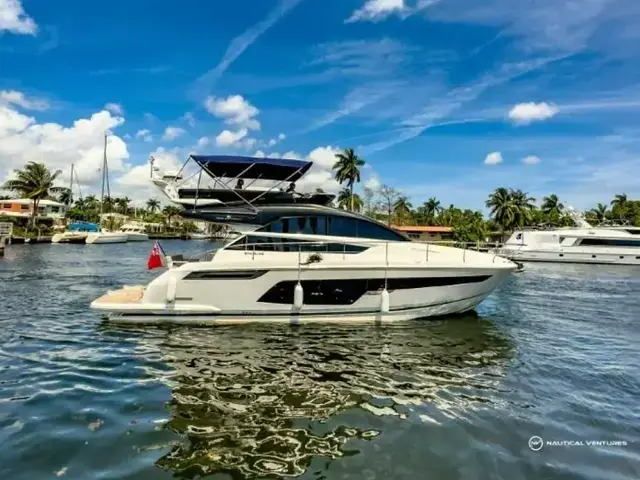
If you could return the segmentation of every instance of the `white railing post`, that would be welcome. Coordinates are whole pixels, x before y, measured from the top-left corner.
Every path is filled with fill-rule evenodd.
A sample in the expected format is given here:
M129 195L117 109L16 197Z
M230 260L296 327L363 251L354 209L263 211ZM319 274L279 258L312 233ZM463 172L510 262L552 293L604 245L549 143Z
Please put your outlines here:
M466 261L466 251L467 247L466 242L463 249L463 263L467 262Z
M388 256L388 248L389 244L387 241L385 244L385 290L387 290L388 278L388 267L389 263Z
M426 243L426 262L430 261L429 260L429 243Z

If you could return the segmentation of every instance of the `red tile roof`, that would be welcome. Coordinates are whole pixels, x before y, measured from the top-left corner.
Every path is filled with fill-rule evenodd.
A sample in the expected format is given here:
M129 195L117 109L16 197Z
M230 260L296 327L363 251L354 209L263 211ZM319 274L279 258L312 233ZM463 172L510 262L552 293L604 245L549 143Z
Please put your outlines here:
M453 232L453 228L444 226L397 226L393 225L390 227L400 232L413 233L449 233Z

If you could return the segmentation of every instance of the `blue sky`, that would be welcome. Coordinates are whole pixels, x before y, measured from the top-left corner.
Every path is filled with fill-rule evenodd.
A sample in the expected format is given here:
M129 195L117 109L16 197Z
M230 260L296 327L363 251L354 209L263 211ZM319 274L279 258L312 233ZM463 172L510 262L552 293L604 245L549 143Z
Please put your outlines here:
M136 0L84 1L0 0L0 181L28 160L44 161L66 173L75 162L85 191L96 189L103 131L110 129L109 152L113 191L138 199L161 195L148 185L148 156L154 154L162 168L175 168L192 152L309 157L317 163L306 186L331 188L329 168L335 150L353 146L368 162L363 184L387 183L401 190L417 205L431 196L463 207L482 208L488 193L498 186L522 188L537 198L553 192L577 208L589 208L621 191L637 199L640 195L640 93L639 2L632 0L484 0L272 0L202 1Z

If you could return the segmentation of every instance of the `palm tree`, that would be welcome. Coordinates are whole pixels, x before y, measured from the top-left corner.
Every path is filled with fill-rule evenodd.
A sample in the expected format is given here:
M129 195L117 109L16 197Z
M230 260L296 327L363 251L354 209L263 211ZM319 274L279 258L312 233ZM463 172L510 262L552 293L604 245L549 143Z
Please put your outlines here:
M335 179L341 184L346 183L350 191L351 204L349 209L354 210L354 203L353 190L355 182L360 182L360 167L365 166L365 161L356 155L355 151L349 147L342 152L335 155L337 160L333 167L335 171Z
M128 213L129 209L129 204L131 201L128 197L124 197L122 198L118 198L116 199L116 203L121 213L126 215Z
M66 205L71 205L73 202L73 195L71 189L67 188L61 188L57 196L57 201Z
M541 209L544 213L550 217L555 218L559 218L564 210L564 206L559 200L558 196L555 194L551 194L551 195L544 197L542 202Z
M148 209L150 213L155 213L156 211L160 206L160 202L156 199L150 199L146 201L147 209Z
M345 188L340 191L337 199L339 208L348 209L359 212L362 210L363 205L363 201L361 197L357 194L353 194L349 189Z
M598 203L595 209L592 210L592 213L598 223L602 223L606 220L606 216L608 212L608 208L606 204Z
M610 203L613 208L617 207L622 208L626 206L628 202L628 198L627 194L616 194L613 199Z
M405 196L400 196L395 202L393 206L393 211L399 222L403 222L406 218L411 216L412 210L412 205Z
M509 193L513 207L514 219L514 224L520 227L531 224L535 207L535 198L529 196L528 193L518 189L519 190L510 190Z
M84 200L84 205L86 209L91 210L97 210L99 207L99 202L96 197L96 196L92 195L88 195Z
M105 196L103 199L102 205L105 212L111 212L116 202L115 199L109 196Z
M437 216L439 212L441 212L442 209L440 201L438 200L434 197L430 197L426 203L425 201L425 207L427 211L428 214L433 217Z
M419 218L420 216L420 221L426 224L430 224L434 223L435 217L442 211L441 204L435 197L431 197L418 208Z
M510 193L506 188L500 187L490 194L485 206L490 209L491 216L504 234L504 231L511 227L515 217L512 199Z
M612 213L615 219L619 221L626 219L630 204L628 199L627 194L617 194L611 202L612 209Z
M38 209L40 200L51 196L59 191L61 187L55 187L54 182L61 173L60 169L52 172L43 163L28 162L23 170L16 170L16 179L6 181L3 187L4 189L13 191L22 197L32 199L33 203L32 209L31 226L35 228Z
M171 227L171 219L175 216L180 214L181 213L181 209L171 205L169 205L164 207L162 211L165 216L166 216L167 220L167 225L170 229Z

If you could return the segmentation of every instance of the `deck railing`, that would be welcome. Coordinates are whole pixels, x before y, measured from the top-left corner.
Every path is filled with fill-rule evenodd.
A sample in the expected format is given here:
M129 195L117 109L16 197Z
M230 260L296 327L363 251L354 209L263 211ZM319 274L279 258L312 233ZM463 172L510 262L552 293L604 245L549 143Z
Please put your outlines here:
M385 246L385 263L389 263L389 249L399 245L408 245L416 249L424 249L424 259L426 263L435 261L434 256L441 254L436 247L440 246L457 248L460 252L461 258L465 264L468 260L468 251L480 252L493 254L493 264L500 255L499 243L442 241L434 242L404 242L375 240L363 238L335 237L324 236L320 238L316 235L275 233L271 232L253 232L234 240L223 247L202 254L197 258L201 260L210 260L218 250L243 250L251 254L253 258L266 252L285 252L292 253L297 252L301 262L304 254L340 254L345 261L351 255L360 253L349 249L361 247ZM259 237L265 240L257 242L246 242L252 237ZM308 261L305 257L304 262Z

